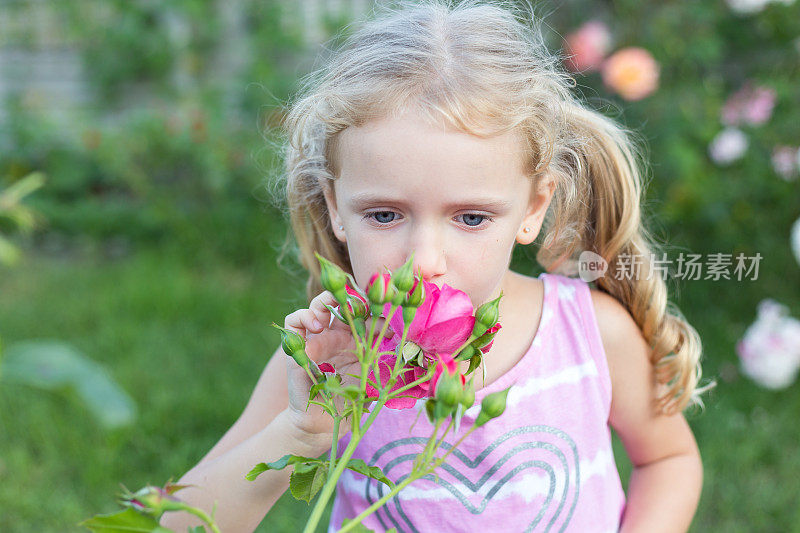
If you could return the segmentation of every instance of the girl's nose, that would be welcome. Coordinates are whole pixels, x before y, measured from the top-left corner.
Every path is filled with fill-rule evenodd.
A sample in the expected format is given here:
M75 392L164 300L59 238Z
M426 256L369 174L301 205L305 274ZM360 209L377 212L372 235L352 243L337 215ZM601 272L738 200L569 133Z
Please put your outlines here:
M437 277L445 274L447 269L444 245L441 241L436 232L429 229L421 229L414 237L411 248L414 252L414 268L422 270L423 279L431 281Z

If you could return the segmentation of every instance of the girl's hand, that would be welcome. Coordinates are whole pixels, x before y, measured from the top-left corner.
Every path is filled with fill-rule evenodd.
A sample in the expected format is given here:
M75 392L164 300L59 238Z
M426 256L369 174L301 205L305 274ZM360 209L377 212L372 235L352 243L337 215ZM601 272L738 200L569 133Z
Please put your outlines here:
M339 305L330 291L324 291L312 300L308 309L300 309L286 316L284 327L300 334L306 339L306 352L311 359L318 364L325 362L330 363L342 377L344 385L359 385L358 379L345 374L361 375L361 368L355 353L356 346L349 326L335 318L331 324L331 314L324 304L334 307ZM286 355L289 399L288 412L292 421L299 430L318 441L326 442L330 446L333 430L333 418L319 406L308 404L309 391L313 383L303 368L290 357ZM350 421L342 420L339 430L339 438L347 434L350 428ZM378 319L376 330L383 324L384 319ZM336 402L340 412L343 407L342 402ZM371 327L368 320L367 328Z

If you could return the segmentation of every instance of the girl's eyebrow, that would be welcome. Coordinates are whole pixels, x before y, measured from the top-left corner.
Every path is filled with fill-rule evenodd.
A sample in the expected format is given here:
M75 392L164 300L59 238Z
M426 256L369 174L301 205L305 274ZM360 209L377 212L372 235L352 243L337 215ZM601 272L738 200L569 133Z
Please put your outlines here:
M496 198L477 198L475 199L464 199L450 202L444 206L448 209L465 208L475 208L493 211L504 211L512 208L512 203L507 200ZM395 205L406 206L409 202L404 199L394 198L385 195L370 193L359 193L351 197L348 201L349 207L355 211L371 205Z

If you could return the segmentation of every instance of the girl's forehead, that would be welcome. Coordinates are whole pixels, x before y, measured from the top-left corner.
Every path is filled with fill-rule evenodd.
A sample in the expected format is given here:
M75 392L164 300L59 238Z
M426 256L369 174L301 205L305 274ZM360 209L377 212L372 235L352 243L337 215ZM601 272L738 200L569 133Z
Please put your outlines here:
M347 189L365 187L392 188L415 184L422 188L440 185L477 190L503 189L518 186L518 179L525 179L523 171L524 152L521 139L516 132L508 132L490 137L479 137L456 129L445 124L434 124L428 119L410 113L373 121L357 127L351 127L341 132L337 144L339 178Z

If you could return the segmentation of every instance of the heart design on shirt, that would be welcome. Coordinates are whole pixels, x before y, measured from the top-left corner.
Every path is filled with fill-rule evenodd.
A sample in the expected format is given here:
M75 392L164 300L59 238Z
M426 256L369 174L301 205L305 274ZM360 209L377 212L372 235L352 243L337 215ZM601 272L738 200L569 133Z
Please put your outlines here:
M456 449L434 475L429 474L405 488L399 495L426 480L437 485L425 484L433 490L444 489L464 506L468 512L476 515L482 513L492 499L504 488L513 491L512 482L526 483L525 475L532 469L543 471L549 480L547 495L538 510L532 509L533 516L525 531L532 531L538 526L545 526L544 531L550 531L560 521L559 531L563 531L571 519L578 497L580 482L579 458L575 442L568 434L551 426L538 425L521 427L501 435L473 459ZM376 451L369 464L380 464L381 457L391 450L406 446L410 453L402 453L386 463L382 470L392 479L391 469L413 461L427 441L425 437L410 437L391 442ZM396 527L399 532L419 532L402 507L402 502L397 495L374 513L384 528ZM509 449L488 468L475 483L467 475L483 464L492 451L516 436L520 442ZM370 505L381 498L389 489L383 484L367 480L364 496ZM498 479L493 476L504 467L507 471ZM444 441L440 447L446 452L452 445ZM405 474L394 481L398 484L407 478ZM555 490L559 484L562 488L557 495ZM549 511L550 516L545 525L544 520ZM476 494L484 496L477 502ZM410 463L405 469L410 471Z

